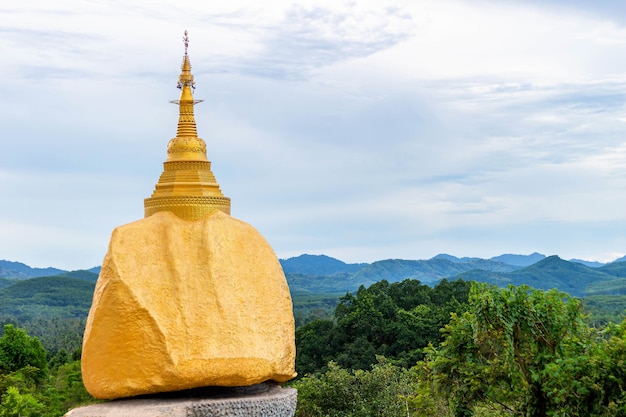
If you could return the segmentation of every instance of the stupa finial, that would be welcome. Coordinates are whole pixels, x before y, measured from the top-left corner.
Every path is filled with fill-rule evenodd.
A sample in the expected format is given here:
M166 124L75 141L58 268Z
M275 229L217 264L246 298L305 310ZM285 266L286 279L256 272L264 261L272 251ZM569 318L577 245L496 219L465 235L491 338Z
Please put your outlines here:
M185 47L185 51L177 86L181 90L181 94L179 100L174 100L170 102L180 106L179 113L179 119L177 133L177 138L197 138L197 132L194 114L194 105L203 101L193 99L192 89L195 89L195 83L193 75L191 72L191 66L188 54L188 47L189 41L188 32L185 30L183 40ZM199 152L198 158L206 160L206 147ZM177 157L171 154L177 150L169 148L168 153L168 157Z
M177 87L182 90L186 85L195 90L195 84L193 75L191 73L191 67L189 58L188 53L189 39L187 30L185 30L183 40L185 47L185 53L183 58L183 62L181 66L181 73L179 76ZM200 102L200 100L196 102Z

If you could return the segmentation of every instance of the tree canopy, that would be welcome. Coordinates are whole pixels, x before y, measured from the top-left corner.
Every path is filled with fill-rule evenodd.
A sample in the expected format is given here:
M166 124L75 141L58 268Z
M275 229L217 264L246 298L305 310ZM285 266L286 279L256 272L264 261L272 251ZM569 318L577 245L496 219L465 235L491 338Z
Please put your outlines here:
M361 286L355 294L349 293L341 298L335 310L334 319L313 321L296 329L297 350L296 367L300 375L326 369L327 362L333 361L342 367L352 369L368 369L377 362L377 355L384 356L398 365L408 368L423 358L423 349L431 341L441 340L439 329L449 321L451 311L463 311L468 295L470 284L464 281L442 281L433 288L422 284L417 280L407 280L391 284L384 280L365 288Z
M421 369L421 378L432 383L433 392L447 399L456 417L468 417L474 415L477 405L529 417L626 415L626 398L624 391L626 352L624 348L624 324L613 326L603 333L586 325L580 301L556 290L542 291L522 286L503 289L488 285L473 283L469 299L469 310L462 314L453 314L452 319L444 328L445 340L437 346L431 345Z

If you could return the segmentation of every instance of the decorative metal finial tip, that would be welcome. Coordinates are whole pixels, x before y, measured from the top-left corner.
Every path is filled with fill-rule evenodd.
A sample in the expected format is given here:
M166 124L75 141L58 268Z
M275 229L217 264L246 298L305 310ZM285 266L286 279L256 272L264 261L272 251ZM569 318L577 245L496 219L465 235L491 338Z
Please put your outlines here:
M185 47L185 55L187 55L188 44L189 44L188 32L186 29L184 32L184 36L183 40Z

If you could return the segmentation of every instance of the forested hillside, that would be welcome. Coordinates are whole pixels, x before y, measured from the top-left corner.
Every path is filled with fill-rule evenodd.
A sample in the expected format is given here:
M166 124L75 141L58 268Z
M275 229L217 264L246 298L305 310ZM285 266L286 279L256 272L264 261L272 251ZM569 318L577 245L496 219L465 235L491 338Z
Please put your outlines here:
M48 317L77 318L85 318L91 305L95 283L90 281L62 276L42 277L19 281L12 285L0 290L0 316L11 316L20 321L32 320L40 316Z

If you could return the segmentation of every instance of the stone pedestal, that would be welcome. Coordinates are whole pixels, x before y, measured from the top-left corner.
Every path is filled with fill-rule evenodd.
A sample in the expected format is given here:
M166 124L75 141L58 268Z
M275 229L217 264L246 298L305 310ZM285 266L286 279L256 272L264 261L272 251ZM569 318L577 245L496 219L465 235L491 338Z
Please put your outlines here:
M64 417L218 417L294 417L296 408L297 392L294 388L283 388L273 383L265 383L247 387L213 387L201 388L184 391L115 400L99 404L77 408L68 412Z

